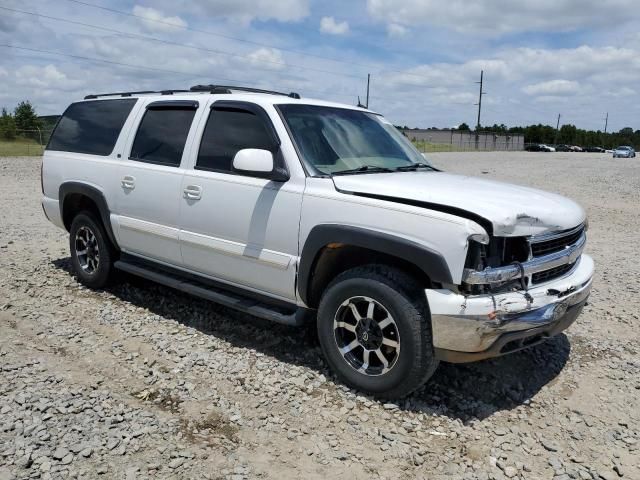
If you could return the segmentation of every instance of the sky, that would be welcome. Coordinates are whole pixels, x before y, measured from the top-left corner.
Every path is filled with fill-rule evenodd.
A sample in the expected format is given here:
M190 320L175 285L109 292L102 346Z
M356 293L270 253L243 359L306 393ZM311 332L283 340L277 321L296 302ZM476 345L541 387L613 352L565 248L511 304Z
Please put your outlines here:
M367 74L371 74L370 108L386 116L392 123L414 127L452 127L464 123L476 125L479 72L484 70L482 125L555 124L559 113L562 124L569 123L585 129L604 130L605 116L609 114L608 131L640 127L640 10L636 0L440 0L0 0L0 105L12 109L21 100L29 99L41 115L60 114L68 104L90 93L187 88L196 84L229 84L298 92L303 96L353 104L365 100Z

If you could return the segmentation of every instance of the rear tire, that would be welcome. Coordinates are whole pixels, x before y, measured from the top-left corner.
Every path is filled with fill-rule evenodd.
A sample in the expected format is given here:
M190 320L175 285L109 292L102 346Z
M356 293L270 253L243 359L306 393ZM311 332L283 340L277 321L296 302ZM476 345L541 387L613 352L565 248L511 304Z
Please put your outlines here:
M406 396L421 386L432 376L439 362L435 359L432 340L430 315L424 291L411 277L400 270L384 265L369 265L342 272L325 290L319 306L317 325L319 341L329 366L344 383L356 389L386 399L396 399Z
M109 240L101 222L90 211L82 211L74 217L70 230L70 250L72 263L79 282L92 289L99 289L105 287L112 281L114 274L113 262L116 255L116 251Z

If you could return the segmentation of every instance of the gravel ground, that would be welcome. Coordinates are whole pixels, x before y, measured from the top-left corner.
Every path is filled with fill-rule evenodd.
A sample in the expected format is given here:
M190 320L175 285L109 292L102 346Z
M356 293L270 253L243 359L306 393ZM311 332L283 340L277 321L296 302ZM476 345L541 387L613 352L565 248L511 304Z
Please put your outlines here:
M640 479L640 400L639 317L640 297L637 237L640 230L640 163L596 154L543 154L523 153L432 154L433 161L443 169L531 185L570 196L587 208L591 222L588 251L594 256L598 269L590 302L579 319L567 332L527 351L466 366L443 364L425 388L403 401L385 404L336 384L322 359L312 331L279 327L131 277L109 290L95 293L80 286L71 273L66 234L45 221L40 207L39 158L0 158L0 478L234 478L330 478L349 474L350 478L501 479Z

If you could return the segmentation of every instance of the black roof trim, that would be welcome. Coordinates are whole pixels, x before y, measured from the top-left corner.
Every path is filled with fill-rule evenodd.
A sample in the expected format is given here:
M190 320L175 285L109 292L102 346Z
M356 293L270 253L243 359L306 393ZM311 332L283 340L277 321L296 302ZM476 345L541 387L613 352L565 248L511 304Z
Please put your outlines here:
M161 100L150 103L145 107L148 109L197 109L199 105L199 101L185 100Z
M174 93L188 93L189 90L170 89L172 90L152 91L141 91L119 92L108 93L94 94L87 95L83 98L86 100L91 99L95 99L101 97L113 96L126 97L130 97L134 95L149 94L155 93L165 95L171 95Z
M260 93L285 96L296 99L302 98L298 93L294 92L286 93L276 91L253 88L249 87L216 85L210 84L208 85L198 85L192 86L189 90L179 89L174 89L155 91L141 91L119 92L95 94L89 94L84 97L85 100L94 99L101 97L119 96L120 97L130 97L134 95L149 94L173 95L175 93L204 92L215 94L230 94L234 90L255 93Z
M277 91L268 90L255 88L238 86L218 85L208 84L210 85L198 85L192 86L190 90L196 92L201 92L203 91L213 93L231 93L232 90L255 93L259 93L277 95L287 96L291 98L297 99L301 98L299 94L295 92L285 93Z

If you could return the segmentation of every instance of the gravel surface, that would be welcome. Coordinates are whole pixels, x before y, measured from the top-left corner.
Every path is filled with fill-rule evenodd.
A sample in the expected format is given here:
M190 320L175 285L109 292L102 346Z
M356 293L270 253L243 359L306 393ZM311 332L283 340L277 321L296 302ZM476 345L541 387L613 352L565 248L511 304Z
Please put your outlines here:
M590 219L588 252L596 258L597 274L590 302L576 324L563 334L527 351L470 365L442 365L424 389L398 403L382 403L337 384L323 361L313 331L274 325L131 277L107 291L93 292L80 286L70 271L67 234L45 221L40 205L39 158L0 158L0 479L11 478L230 478L329 478L347 475L355 479L398 478L451 479L640 479L640 411L639 304L640 162L595 154L542 154L524 153L472 153L431 155L435 163L443 169L530 185L568 195L587 208Z

